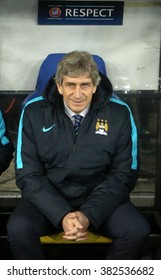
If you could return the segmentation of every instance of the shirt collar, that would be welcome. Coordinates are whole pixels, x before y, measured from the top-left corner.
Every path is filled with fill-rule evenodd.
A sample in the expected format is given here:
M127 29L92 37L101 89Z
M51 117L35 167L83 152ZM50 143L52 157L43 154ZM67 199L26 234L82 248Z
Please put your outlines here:
M69 116L68 117L72 118L76 113L75 113L71 110L70 109L67 105L65 101L64 102L65 113ZM89 110L90 106L90 103L83 111L78 114L81 115L83 117L85 117L87 114Z

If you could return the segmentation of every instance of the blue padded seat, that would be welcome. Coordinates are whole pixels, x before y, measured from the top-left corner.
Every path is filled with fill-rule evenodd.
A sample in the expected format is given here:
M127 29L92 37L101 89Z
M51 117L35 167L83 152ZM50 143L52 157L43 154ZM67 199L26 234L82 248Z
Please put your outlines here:
M37 80L36 85L35 91L29 95L25 98L22 104L22 109L28 101L34 98L42 95L47 84L50 79L56 72L57 66L59 62L63 57L66 54L64 53L56 53L54 54L49 54L42 63L39 71ZM93 58L95 62L96 62L98 66L98 70L104 74L105 75L107 75L106 70L105 63L103 59L99 56L97 55L93 55Z

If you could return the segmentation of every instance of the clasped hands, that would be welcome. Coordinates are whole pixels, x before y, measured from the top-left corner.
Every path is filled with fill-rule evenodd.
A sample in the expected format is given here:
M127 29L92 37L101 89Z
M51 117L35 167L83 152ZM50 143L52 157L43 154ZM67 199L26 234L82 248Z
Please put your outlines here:
M80 211L74 211L76 212L71 212L64 216L63 220L62 221L62 225L64 232L63 238L67 240L78 241L86 240L88 238L88 234L87 229L89 225L89 221L87 217Z

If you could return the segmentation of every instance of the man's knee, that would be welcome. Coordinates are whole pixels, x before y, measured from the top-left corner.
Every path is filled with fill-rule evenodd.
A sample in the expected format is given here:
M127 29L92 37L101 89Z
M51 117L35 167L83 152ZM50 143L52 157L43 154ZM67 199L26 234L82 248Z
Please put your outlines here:
M143 220L138 222L136 221L134 222L129 229L128 234L127 234L131 240L135 241L136 242L142 242L148 238L151 230L149 225L147 221L143 219L141 219Z
M10 241L14 239L21 240L28 239L29 236L32 230L32 228L31 221L27 219L24 217L13 217L11 216L7 224L7 229L9 241Z

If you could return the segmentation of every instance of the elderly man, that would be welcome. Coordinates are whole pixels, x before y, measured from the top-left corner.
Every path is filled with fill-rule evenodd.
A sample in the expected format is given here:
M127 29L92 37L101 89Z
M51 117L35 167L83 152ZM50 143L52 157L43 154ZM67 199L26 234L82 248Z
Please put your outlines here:
M50 81L41 97L34 99L28 103L22 113L19 126L16 161L16 177L17 185L22 191L22 200L13 213L8 224L8 236L13 253L16 259L44 259L43 253L40 242L40 236L62 231L65 239L78 242L88 238L88 229L102 233L114 239L107 255L107 259L139 259L145 241L149 234L149 226L146 221L130 201L129 195L135 186L138 174L137 133L133 118L130 110L126 104L112 97L112 85L107 77L98 72L98 68L89 52L74 51L64 56L58 66L56 74Z

